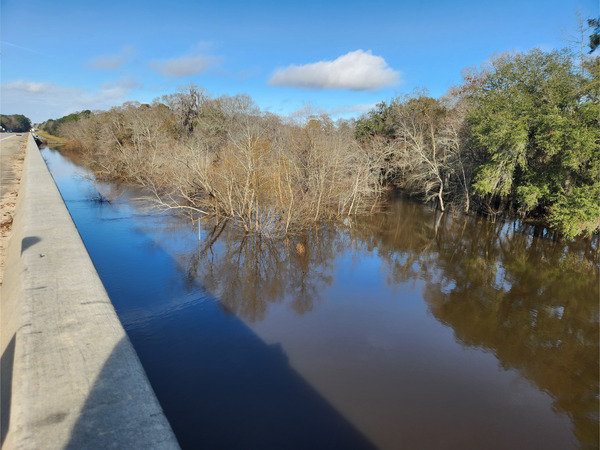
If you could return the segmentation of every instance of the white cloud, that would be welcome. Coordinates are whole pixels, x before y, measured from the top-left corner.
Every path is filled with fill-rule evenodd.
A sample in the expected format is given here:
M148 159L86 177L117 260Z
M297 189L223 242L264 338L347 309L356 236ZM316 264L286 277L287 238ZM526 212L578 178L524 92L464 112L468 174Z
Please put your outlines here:
M52 118L59 118L70 113L87 109L93 110L98 109L106 109L124 102L132 89L141 87L141 83L133 78L126 78L103 84L99 89L91 90L75 87L60 86L53 83L19 80L1 84L1 110L7 114L23 114L28 117L34 122L39 122Z
M154 61L150 64L150 68L165 76L174 77L183 77L199 75L201 74L210 67L218 65L223 59L219 57L210 55L194 54L186 55L176 58L163 61Z
M110 82L105 83L100 86L99 94L105 98L118 100L125 97L131 90L142 87L142 83L141 83L136 79L131 77L127 77L116 81Z
M20 91L34 94L38 93L42 93L53 90L53 86L51 83L43 82L31 82L23 80L18 80L14 82L6 83L4 86L5 89Z
M389 67L383 57L372 55L371 51L358 50L343 55L332 61L323 61L299 66L293 65L286 68L277 69L269 81L269 85L297 87L307 89L346 89L358 91L376 91L387 86L392 86L398 83L400 79L400 73Z
M318 108L311 104L305 104L305 105L289 114L289 117L294 118L303 118L315 115L320 115L322 114L327 115L333 118L342 117L351 117L369 111L374 108L377 104L365 104L347 105L329 109L325 108Z
M134 56L135 52L134 48L130 46L125 46L120 53L113 55L106 55L100 56L90 61L87 65L90 69L105 70L113 70L119 68L125 64Z
M334 117L345 115L352 115L357 113L360 114L367 112L375 108L377 104L373 103L374 104L362 104L341 106L330 110L329 114Z

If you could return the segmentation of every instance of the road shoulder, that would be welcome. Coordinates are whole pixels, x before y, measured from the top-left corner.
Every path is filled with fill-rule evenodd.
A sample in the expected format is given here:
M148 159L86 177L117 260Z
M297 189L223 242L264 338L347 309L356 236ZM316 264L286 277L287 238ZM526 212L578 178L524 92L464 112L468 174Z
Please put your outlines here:
M28 133L23 133L22 136L13 135L9 136L4 133L0 135L0 171L1 175L0 182L0 285L2 284L5 264L7 244L11 233L15 207L21 178L22 174Z

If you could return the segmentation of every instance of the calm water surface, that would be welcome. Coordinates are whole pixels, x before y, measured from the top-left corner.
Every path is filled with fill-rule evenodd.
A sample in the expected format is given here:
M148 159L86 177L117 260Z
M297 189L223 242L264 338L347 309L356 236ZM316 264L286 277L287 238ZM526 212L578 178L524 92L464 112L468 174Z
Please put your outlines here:
M599 309L598 245L587 241L568 243L555 241L522 224L490 223L477 218L447 216L400 198L383 214L349 220L338 226L324 225L303 235L272 241L243 235L224 222L204 223L200 241L197 226L165 215L147 214L134 194L106 184L92 184L81 176L83 171L49 148L42 151L101 277L181 445L185 448L303 449L328 448L598 448ZM120 195L109 205L92 201L98 189L108 196Z

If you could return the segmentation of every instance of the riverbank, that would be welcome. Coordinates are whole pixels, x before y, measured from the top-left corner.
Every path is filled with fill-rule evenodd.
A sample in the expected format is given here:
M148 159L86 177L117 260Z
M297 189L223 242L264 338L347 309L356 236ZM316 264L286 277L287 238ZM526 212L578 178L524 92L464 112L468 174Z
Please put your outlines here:
M67 143L67 139L56 136L53 135L45 131L41 130L36 133L38 134L40 139L45 142L45 144L50 146L53 147L59 147L63 146Z

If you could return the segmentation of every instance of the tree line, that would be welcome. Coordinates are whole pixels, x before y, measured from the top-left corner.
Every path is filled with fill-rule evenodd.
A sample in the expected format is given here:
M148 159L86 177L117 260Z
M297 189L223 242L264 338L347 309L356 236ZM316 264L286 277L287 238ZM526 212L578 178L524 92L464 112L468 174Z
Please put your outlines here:
M160 207L199 214L229 217L247 231L254 231L264 234L284 234L317 221L366 212L375 207L382 189L379 177L379 162L355 140L353 128L345 124L335 124L328 116L314 117L302 123L291 121L259 110L248 96L241 95L213 98L202 89L192 84L173 94L164 96L150 104L132 102L61 125L59 133L71 140L67 147L78 149L97 177L137 183L147 187Z
M80 151L97 176L144 184L163 207L232 218L246 230L267 233L285 233L320 220L374 211L387 187L395 187L447 210L482 213L492 217L506 214L543 222L571 237L589 235L600 230L600 146L599 58L587 55L578 57L566 51L535 51L499 55L479 70L466 71L462 84L452 88L442 98L433 98L423 90L382 103L359 119L334 122L325 115L309 117L302 121L287 119L259 110L249 97L244 95L213 97L193 84L148 104L130 102L103 112L82 112L42 125L71 140L69 147Z
M566 51L543 52L537 49L526 53L504 54L493 59L482 70L465 73L463 84L453 88L442 98L436 99L419 92L381 104L356 122L356 136L363 144L386 154L385 177L391 183L426 200L435 200L442 211L449 205L467 212L473 209L492 217L504 214L542 221L571 237L592 234L600 229L600 76L599 58L586 58L577 66L575 57Z
M31 120L27 117L23 115L19 114L7 115L2 114L0 117L0 125L5 131L24 132L30 131L31 127Z
M88 118L91 114L91 110L85 110L80 112L72 113L58 119L50 119L40 124L40 128L52 135L57 136L60 134L60 130L61 126L67 123L71 122L75 122L81 119Z

